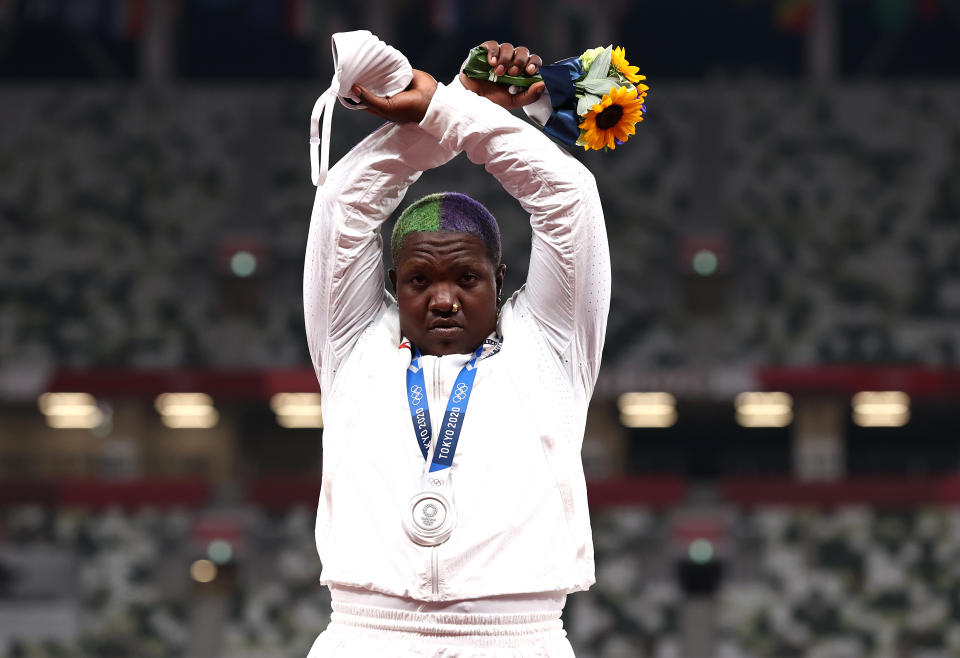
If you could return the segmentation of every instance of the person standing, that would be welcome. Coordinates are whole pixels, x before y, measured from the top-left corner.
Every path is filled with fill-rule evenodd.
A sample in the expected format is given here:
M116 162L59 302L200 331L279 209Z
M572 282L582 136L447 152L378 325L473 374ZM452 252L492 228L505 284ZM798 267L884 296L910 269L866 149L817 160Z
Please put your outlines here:
M321 583L331 588L333 612L330 625L316 640L309 657L398 656L573 656L560 617L567 593L587 589L594 581L593 549L580 451L587 409L599 369L610 299L610 259L600 200L591 172L537 129L508 112L536 100L544 91L540 82L513 96L503 86L459 76L446 86L416 69L409 89L386 99L357 86L352 91L372 112L388 121L332 167L316 197L307 242L304 279L305 322L310 353L324 396L323 474L315 538L323 567ZM531 216L531 258L525 286L503 301L503 274L498 223L480 203L457 192L432 195L410 205L398 219L391 240L393 295L384 288L381 227L422 172L445 164L461 151L492 174ZM498 71L536 73L542 61L525 48L487 41L488 61Z

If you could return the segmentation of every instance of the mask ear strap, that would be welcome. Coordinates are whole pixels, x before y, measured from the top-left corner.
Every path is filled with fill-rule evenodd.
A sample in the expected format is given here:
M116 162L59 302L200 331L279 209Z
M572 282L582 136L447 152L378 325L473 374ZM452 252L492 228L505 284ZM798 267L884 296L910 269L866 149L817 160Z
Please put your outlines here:
M337 90L332 86L318 98L312 110L310 122L310 148L311 180L315 186L322 186L325 181L329 166L329 151L333 109L337 98ZM321 114L323 115L323 129L321 135L319 121ZM319 145L319 155L317 150Z
M311 180L315 186L323 186L328 173L333 109L342 89L349 90L355 82L363 80L371 92L383 96L388 96L403 90L409 85L412 75L410 64L400 52L384 43L367 30L333 34L331 38L334 72L330 87L318 98L311 113L309 138ZM366 106L347 93L339 101L349 109L359 109ZM321 131L320 120L322 115L323 121Z

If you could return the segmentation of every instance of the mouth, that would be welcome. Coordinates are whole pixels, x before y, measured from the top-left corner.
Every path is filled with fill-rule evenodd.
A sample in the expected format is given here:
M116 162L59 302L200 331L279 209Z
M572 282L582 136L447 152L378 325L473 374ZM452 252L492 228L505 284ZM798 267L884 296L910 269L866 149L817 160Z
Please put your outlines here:
M463 331L463 327L455 322L447 320L441 320L428 327L428 331L429 333L442 336L453 335Z

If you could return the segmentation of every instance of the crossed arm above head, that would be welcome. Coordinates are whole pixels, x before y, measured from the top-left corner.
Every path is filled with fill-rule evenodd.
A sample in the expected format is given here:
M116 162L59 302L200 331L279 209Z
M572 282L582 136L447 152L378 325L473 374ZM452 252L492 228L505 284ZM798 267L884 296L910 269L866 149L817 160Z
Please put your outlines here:
M412 83L408 89L391 97L381 97L373 94L360 85L355 85L353 91L366 105L366 110L385 120L396 122L420 122L424 117L437 87L436 80L427 73L414 69ZM531 54L528 48L489 40L481 45L488 51L487 60L496 75L516 75L520 73L535 74L543 63L539 55ZM465 88L509 110L518 109L539 99L545 88L544 82L537 82L520 93L510 94L506 86L483 80L477 80L460 73L459 80Z
M460 75L450 86L439 86L429 74L416 70L410 88L387 99L358 86L353 91L373 114L392 122L371 135L332 168L325 187L318 191L308 245L304 295L308 340L316 369L333 369L384 302L380 228L422 171L442 164L461 151L492 174L529 214L533 235L530 266L522 301L537 322L577 388L590 394L599 367L610 297L610 262L602 211L592 174L582 165L536 128L500 108L515 109L537 100L545 90L542 81L513 96L501 85ZM536 73L541 59L521 47L487 41L488 63L501 73ZM317 251L324 253L311 269L311 258Z

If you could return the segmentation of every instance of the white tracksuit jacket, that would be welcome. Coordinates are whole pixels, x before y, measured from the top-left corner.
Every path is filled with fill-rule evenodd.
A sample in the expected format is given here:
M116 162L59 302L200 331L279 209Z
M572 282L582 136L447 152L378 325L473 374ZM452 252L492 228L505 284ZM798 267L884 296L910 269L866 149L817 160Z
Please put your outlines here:
M455 82L439 86L421 124L388 124L371 134L330 170L326 183L316 193L306 253L304 291L306 331L312 360L323 391L323 475L315 538L323 567L321 582L427 601L446 601L512 594L583 590L594 582L593 548L580 452L586 413L600 363L610 296L610 261L601 207L593 177L585 167L532 126ZM413 544L401 525L410 497L419 491L424 462L413 431L404 382L411 351L398 348L401 338L396 301L384 288L381 226L424 170L444 164L461 151L492 174L531 216L532 252L526 285L503 304L497 331L504 341L500 353L481 362L450 475L459 522L448 542L433 548ZM454 379L470 355L423 356L432 423L436 433Z

